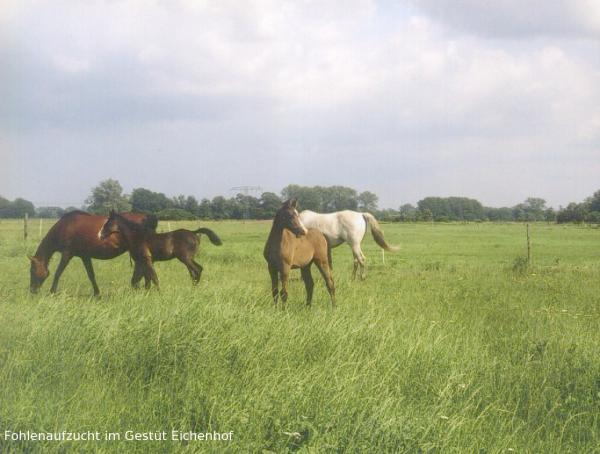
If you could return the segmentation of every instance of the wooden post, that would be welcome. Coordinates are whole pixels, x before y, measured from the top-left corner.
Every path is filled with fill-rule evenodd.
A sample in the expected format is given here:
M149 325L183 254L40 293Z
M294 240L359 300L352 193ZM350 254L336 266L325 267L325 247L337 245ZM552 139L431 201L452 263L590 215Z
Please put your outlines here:
M24 240L27 240L28 236L28 213L25 213L24 220Z
M527 261L529 266L532 266L531 245L530 229L530 225L528 222L526 226L527 240Z

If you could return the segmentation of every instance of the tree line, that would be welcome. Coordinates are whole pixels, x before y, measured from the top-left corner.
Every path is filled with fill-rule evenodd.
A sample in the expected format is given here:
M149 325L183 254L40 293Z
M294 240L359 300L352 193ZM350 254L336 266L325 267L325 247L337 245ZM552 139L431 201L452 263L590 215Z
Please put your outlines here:
M370 191L359 192L352 188L341 186L313 186L287 185L279 195L272 192L264 192L258 197L242 194L227 198L220 196L198 200L193 195L170 197L146 188L135 188L129 195L123 194L123 188L117 180L109 179L101 182L93 188L82 209L98 214L107 214L112 209L119 211L135 211L155 214L162 220L216 219L272 219L284 199L297 198L301 208L325 213L348 209L371 212L382 220L394 222L508 221L525 222L534 221L586 223L600 223L600 189L579 204L574 202L557 210L547 206L544 199L531 197L512 207L485 207L475 199L463 197L427 197L419 201L416 206L408 203L402 205L397 209L378 209L378 196ZM57 218L76 207L34 207L33 203L21 198L10 201L0 196L0 218L22 218L26 214L31 217Z

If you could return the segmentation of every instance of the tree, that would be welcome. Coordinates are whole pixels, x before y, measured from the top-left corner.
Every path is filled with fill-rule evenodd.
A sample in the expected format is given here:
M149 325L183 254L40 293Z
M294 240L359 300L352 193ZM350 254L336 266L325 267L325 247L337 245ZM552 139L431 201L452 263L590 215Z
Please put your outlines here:
M402 221L416 221L417 217L417 208L412 205L413 204L407 203L402 205L401 205L399 209L399 219Z
M8 203L8 206L5 202L1 205L5 207L0 209L0 218L22 218L26 214L32 218L35 214L35 208L32 202L29 201L22 198L18 198L13 201Z
M502 207L498 208L486 207L484 209L486 218L491 221L513 221L513 209L508 207Z
M298 202L299 209L304 210L306 209L318 212L323 211L323 188L317 187L310 188L297 185L288 185L281 192L283 201L284 200L295 198Z
M377 211L378 200L378 196L370 191L365 191L361 193L357 196L358 204L358 209L362 211L373 212Z
M36 216L40 218L58 218L65 214L65 210L60 207L37 207L36 210Z
M108 179L99 183L98 186L94 187L90 196L86 199L87 209L93 213L107 215L112 208L116 211L127 211L131 210L131 205L122 193L122 187L118 181L113 179Z
M190 195L186 198L184 206L184 209L189 212L195 215L196 216L198 216L199 207L199 203L195 197Z
M324 212L332 212L344 210L356 210L358 205L357 193L354 189L342 186L334 186L330 187L324 188Z
M7 199L1 196L0 197L0 210L7 208L10 204L10 201Z
M161 220L192 220L196 218L195 215L183 209L175 207L170 207L172 208L167 208L156 213L156 216Z
M200 203L199 208L198 206L197 216L203 219L212 219L213 217L211 202L209 199L204 198Z
M567 222L579 223L583 222L588 214L587 205L583 203L570 203L567 207L561 208L557 214L556 219L557 223L569 223Z
M588 199L589 209L592 212L600 212L600 190L598 190Z
M548 222L552 222L557 220L556 219L557 214L553 208L552 207L548 207L550 208L545 209L544 214L544 220Z
M262 212L262 219L272 219L275 215L278 210L281 206L282 202L280 198L275 194L271 192L266 192L261 195L260 201L260 205Z
M481 203L477 200L463 197L450 197L446 198L434 197L426 197L418 202L418 207L419 211L429 210L434 220L439 221L443 220L445 221L449 220L454 221L471 220L469 221L485 219L485 211Z
M174 207L174 202L168 199L168 197L163 193L154 192L145 188L137 188L132 191L130 198L131 207L134 211L150 213L157 213L168 208ZM184 196L179 196L181 197L185 200ZM178 206L176 207L180 208L182 207Z
M211 210L213 219L218 219L216 220L225 219L229 219L231 215L227 201L223 196L217 196L212 199L211 205Z

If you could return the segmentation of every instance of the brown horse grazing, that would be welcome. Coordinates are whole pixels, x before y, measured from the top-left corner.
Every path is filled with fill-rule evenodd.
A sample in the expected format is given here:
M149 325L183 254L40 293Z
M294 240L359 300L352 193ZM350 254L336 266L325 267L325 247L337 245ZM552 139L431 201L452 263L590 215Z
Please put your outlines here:
M95 258L105 260L114 258L126 251L127 247L122 237L118 235L104 240L98 237L98 232L106 221L108 217L95 215L80 211L73 211L62 216L50 229L39 245L34 256L28 256L31 263L30 270L30 292L36 293L49 275L48 263L55 252L61 252L61 259L55 274L51 289L52 294L56 292L59 279L65 268L74 256L80 257L85 267L94 290L94 295L99 295L99 289L96 281L91 259ZM132 222L141 222L146 218L146 214L132 213L125 213L121 214Z
M132 286L137 287L142 277L145 277L145 288L149 289L152 281L159 288L158 279L152 262L169 260L176 258L185 264L195 284L199 282L203 269L201 265L194 260L199 244L198 234L206 234L213 245L222 245L221 239L209 228L200 228L194 231L180 229L166 233L155 233L156 217L150 216L141 223L133 222L126 217L113 211L99 233L100 238L108 238L115 234L122 235L129 248L131 256L135 262L134 274L131 280Z
M315 229L306 229L299 219L296 200L292 199L285 202L277 212L264 250L264 256L267 262L272 284L272 294L276 305L278 297L278 273L281 279L282 287L280 294L284 304L287 299L287 284L291 268L300 268L307 295L307 305L311 304L313 294L314 284L310 268L314 261L324 279L331 299L332 307L335 307L335 288L328 259L328 244L323 234Z

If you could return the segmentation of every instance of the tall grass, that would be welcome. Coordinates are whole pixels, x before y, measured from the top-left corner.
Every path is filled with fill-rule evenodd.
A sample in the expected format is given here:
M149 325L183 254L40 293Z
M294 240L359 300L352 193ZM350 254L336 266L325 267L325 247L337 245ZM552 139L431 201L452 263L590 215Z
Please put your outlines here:
M205 269L200 286L192 287L185 267L176 261L157 265L162 291L132 291L127 287L132 270L126 255L109 262L94 261L102 296L95 300L81 264L74 260L63 276L57 296L48 295L49 282L38 297L29 296L26 251L32 252L36 244L23 245L18 223L0 223L0 451L173 452L187 451L278 452L589 452L600 449L600 333L600 230L540 225L533 227L534 268L515 272L514 261L525 252L525 228L519 225L385 225L386 237L403 248L381 260L381 253L369 237L363 242L369 271L366 282L351 282L351 251L344 245L333 252L339 308L331 310L322 280L315 275L315 298L311 310L304 306L304 287L298 278L291 282L290 299L284 309L272 307L269 277L261 254L268 223L204 223L220 233L225 245L216 248L203 240L199 260ZM198 432L234 432L232 442L11 442L4 440L4 430L147 432L173 429Z

